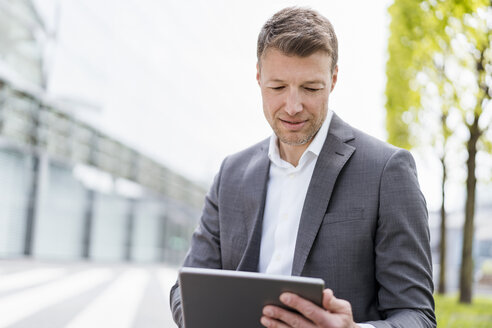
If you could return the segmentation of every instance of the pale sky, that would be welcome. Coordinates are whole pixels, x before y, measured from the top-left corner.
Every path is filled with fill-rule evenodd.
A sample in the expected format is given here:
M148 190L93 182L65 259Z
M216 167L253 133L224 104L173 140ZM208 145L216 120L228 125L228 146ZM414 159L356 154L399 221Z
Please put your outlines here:
M339 72L337 85L330 98L330 108L350 124L380 139L385 140L384 112L385 69L389 19L387 8L392 1L325 1L215 1L91 0L63 0L61 5L58 40L53 56L49 91L54 96L79 98L96 104L102 109L81 111L77 115L103 131L188 177L206 184L210 183L224 157L268 137L272 133L263 115L260 91L255 78L257 35L264 22L279 9L290 5L307 6L317 10L330 19L334 26L339 42ZM439 203L439 177L429 172L439 172L439 167L431 163L423 165L418 161L421 184L430 206L435 208ZM49 21L53 22L53 6L47 5L48 1L39 1Z

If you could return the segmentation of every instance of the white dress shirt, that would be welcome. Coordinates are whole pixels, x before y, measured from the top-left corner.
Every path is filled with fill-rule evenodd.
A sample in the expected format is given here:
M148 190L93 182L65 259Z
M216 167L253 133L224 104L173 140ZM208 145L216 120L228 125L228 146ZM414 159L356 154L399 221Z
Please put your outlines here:
M308 187L318 158L326 138L333 113L330 109L326 118L313 140L302 155L296 167L281 158L278 145L278 138L274 133L271 137L268 155L271 161L263 221L263 225L259 263L259 272L272 274L291 275L295 247L300 219Z
M296 167L281 158L278 145L278 138L274 133L271 137L268 155L271 161L265 206L258 268L260 272L272 274L291 275L298 229L302 211L307 192L317 160L326 139L333 112L329 109L326 119L311 143L302 155ZM360 328L374 328L373 324L359 324Z

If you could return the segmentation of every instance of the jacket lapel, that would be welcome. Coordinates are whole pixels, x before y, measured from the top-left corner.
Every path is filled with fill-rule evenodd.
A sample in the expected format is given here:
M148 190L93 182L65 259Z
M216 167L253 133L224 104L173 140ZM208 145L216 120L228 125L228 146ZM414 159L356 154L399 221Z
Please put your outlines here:
M327 209L338 175L355 150L353 146L346 144L347 141L354 139L351 127L344 122L335 114L333 115L328 134L316 164L308 189L301 216L297 237L292 271L292 275L296 276L300 276Z
M243 175L242 182L243 189L236 201L237 206L242 209L244 229L247 231L247 245L239 264L237 270L242 271L257 271L258 267L264 209L265 205L266 191L269 173L270 163L268 156L268 139L262 143L259 150L251 159Z

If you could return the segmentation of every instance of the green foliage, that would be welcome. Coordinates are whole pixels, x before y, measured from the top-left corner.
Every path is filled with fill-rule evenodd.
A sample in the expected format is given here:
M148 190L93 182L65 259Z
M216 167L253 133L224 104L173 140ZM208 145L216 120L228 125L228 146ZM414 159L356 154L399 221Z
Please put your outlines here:
M437 324L437 328L492 328L492 299L482 298L475 298L473 304L460 304L457 297L443 296L435 295Z
M454 56L450 41L458 34L466 35L479 51L489 45L487 35L482 28L474 28L463 23L467 17L476 13L478 8L484 8L491 5L489 0L395 0L388 10L391 17L390 30L390 36L388 42L388 50L389 56L386 68L387 82L385 94L386 98L386 126L388 133L388 142L407 149L418 146L421 142L419 137L422 132L418 129L412 129L412 126L419 126L420 111L427 110L422 103L422 99L425 87L417 84L417 76L419 72L425 72L427 77L431 79L430 83L434 83L438 90L443 102L448 102L441 107L445 116L450 107L460 108L459 95L455 94L446 94L444 84L453 85L453 81L446 73L444 62L436 63L436 55L441 55L441 59L447 56ZM442 128L438 133L444 137L444 143L452 131L448 130L443 120ZM440 139L433 136L432 140Z
M386 72L388 80L386 88L386 97L387 101L386 106L387 111L386 126L389 133L389 142L398 146L405 148L411 148L410 135L408 124L404 119L405 113L415 107L420 102L419 93L409 87L413 78L416 74L416 69L412 70L415 46L415 40L419 39L423 37L421 30L413 27L421 26L421 12L420 5L421 1L406 1L396 0L394 4L389 8L389 12L392 18L390 25L391 34L388 43L389 58L386 68Z
M488 140L483 140L484 151L485 151L490 154L492 154L492 141Z

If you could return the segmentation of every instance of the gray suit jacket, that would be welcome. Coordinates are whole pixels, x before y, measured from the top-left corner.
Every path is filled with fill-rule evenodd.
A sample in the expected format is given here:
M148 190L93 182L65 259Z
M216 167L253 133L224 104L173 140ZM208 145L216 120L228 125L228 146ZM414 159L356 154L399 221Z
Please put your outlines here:
M426 204L418 184L414 161L409 152L386 144L353 128L334 115L322 150L317 161L305 200L296 242L292 274L322 278L336 296L351 303L355 322L370 322L376 327L435 327L432 274ZM185 266L247 271L257 271L265 197L269 172L268 139L225 159L206 198L203 213L198 227L193 236L190 249L184 261ZM175 321L182 326L179 286L175 284L171 291L171 306Z

